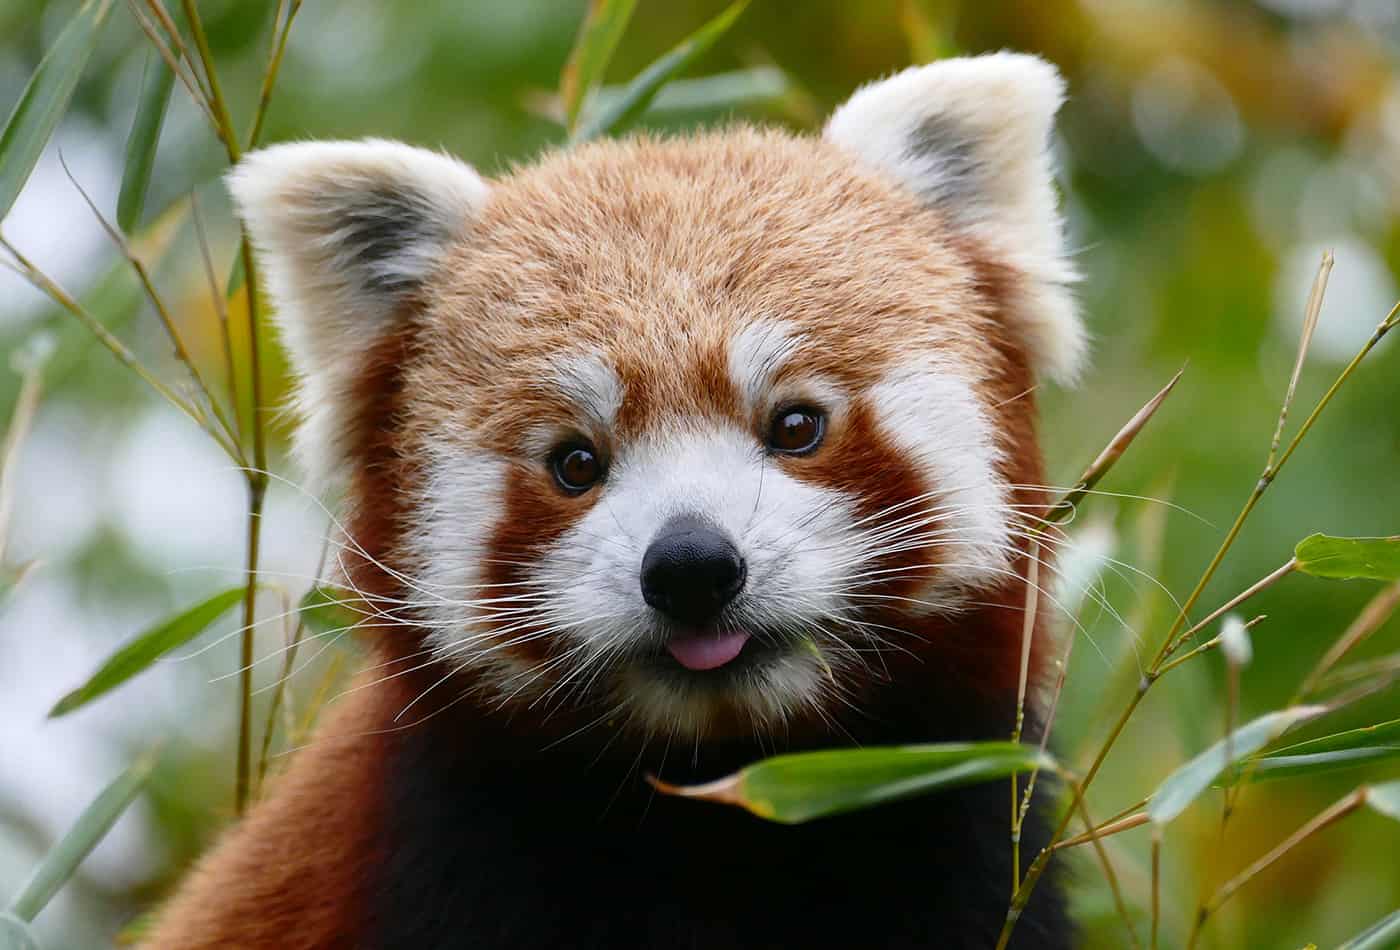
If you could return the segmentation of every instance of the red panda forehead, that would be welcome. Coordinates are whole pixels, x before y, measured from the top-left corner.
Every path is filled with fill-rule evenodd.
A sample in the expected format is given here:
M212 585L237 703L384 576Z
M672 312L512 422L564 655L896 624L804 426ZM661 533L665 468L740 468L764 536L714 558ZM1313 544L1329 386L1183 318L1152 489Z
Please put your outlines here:
M777 326L796 342L783 362L783 373L802 372L857 395L899 364L933 358L973 380L997 376L1007 344L976 250L947 230L935 213L829 144L766 132L734 130L718 135L670 141L636 140L602 143L553 156L496 184L481 220L429 289L431 346L448 378L468 376L452 387L456 401L467 391L503 436L519 427L504 417L562 409L547 381L584 356L611 369L626 395L614 422L634 432L675 413L740 417L747 413L733 363L735 341L749 326Z

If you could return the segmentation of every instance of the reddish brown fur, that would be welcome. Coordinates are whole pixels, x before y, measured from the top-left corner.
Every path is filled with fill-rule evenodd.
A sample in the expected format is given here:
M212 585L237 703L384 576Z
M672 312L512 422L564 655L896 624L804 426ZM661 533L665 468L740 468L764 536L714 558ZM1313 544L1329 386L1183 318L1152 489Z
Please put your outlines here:
M594 500L558 493L541 458L521 454L521 438L537 426L568 422L570 409L538 384L556 354L600 350L620 372L628 396L611 438L625 441L675 416L721 417L757 429L764 421L746 418L728 375L725 348L738 326L769 316L810 335L793 362L855 393L846 428L833 430L822 454L778 462L795 477L856 494L866 514L916 495L930 487L877 427L860 395L892 367L916 354L934 354L969 373L1003 443L1002 475L1012 484L1035 485L1043 480L1034 426L1033 374L1006 312L1017 292L1019 275L989 258L908 193L824 142L740 128L692 140L608 142L552 155L498 183L472 238L450 256L403 329L368 353L357 402L350 531L371 556L411 575L416 569L403 546L406 519L423 490L419 463L428 444L464 452L495 451L511 461L512 472L491 547L500 560L524 559L577 521ZM368 860L361 823L375 821L377 729L391 728L401 685L366 690L339 708L267 799L203 862L163 917L152 947L349 945L358 875ZM926 690L951 668L969 687L1013 705L1021 652L1023 586L1008 582L963 616L921 621L913 658L892 653L888 669L901 690ZM403 660L422 648L419 632L375 633L377 662ZM401 594L391 578L363 560L351 569L356 585L373 593ZM1042 670L1049 640L1043 620L1033 655L1033 678ZM489 570L487 583L509 583L519 576L507 564ZM1045 505L1043 493L1019 489L1014 504ZM524 646L533 662L549 654L547 641ZM548 728L567 732L579 722L558 716ZM911 626L908 618L893 613L879 620ZM520 729L540 724L524 713Z

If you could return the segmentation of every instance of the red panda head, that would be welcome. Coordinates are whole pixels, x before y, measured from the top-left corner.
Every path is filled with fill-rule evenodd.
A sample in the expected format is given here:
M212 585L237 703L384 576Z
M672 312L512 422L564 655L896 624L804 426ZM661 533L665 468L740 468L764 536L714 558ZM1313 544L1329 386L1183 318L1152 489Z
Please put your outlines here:
M916 67L858 91L815 139L742 127L685 138L601 142L554 154L491 183L442 154L381 141L279 145L249 156L230 177L235 200L259 250L300 383L298 448L314 479L345 484L352 546L367 556L351 574L419 634L401 653L425 650L463 685L502 705L572 705L654 732L700 736L819 718L887 678L887 655L924 655L969 612L1020 587L1021 510L1043 502L1029 393L1038 373L1065 379L1076 371L1085 343L1071 301L1047 146L1063 85L1051 66L1028 56L1001 54Z

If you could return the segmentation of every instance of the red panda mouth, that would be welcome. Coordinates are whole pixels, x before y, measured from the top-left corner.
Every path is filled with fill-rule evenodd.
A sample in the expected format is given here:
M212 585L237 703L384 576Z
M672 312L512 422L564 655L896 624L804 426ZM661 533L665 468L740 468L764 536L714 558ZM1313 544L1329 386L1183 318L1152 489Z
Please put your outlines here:
M720 633L709 633L685 635L672 638L667 644L667 650L675 660L688 670L703 671L715 669L725 666L737 658L750 638L749 632L741 631L727 631Z

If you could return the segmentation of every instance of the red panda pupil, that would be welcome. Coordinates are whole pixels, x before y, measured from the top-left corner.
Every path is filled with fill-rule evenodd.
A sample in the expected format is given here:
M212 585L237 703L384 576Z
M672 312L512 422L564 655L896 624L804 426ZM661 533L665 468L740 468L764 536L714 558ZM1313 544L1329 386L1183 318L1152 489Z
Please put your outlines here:
M553 467L556 479L567 491L580 492L592 486L601 478L602 466L596 454L590 448L576 446L560 450L556 453Z
M777 451L787 453L801 453L813 450L822 438L824 427L824 417L815 410L802 408L779 411L770 438L770 447Z

